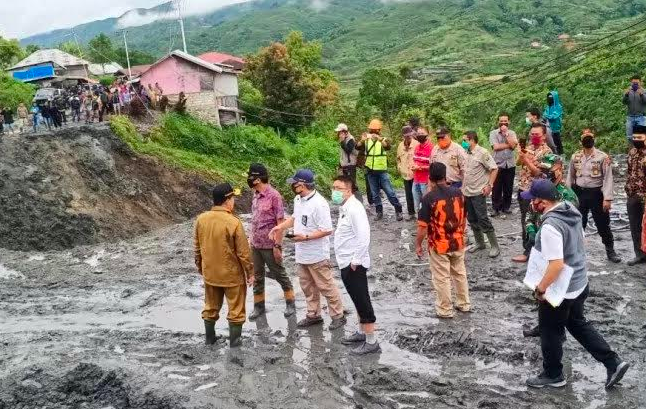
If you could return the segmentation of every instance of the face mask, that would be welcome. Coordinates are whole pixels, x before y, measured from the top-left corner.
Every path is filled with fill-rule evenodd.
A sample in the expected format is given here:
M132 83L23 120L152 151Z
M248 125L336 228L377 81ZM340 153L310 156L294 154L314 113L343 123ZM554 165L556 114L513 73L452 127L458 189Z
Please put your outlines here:
M449 138L445 137L443 138L438 139L438 145L441 149L445 149L449 147L451 143L451 141Z
M544 213L545 208L539 200L539 202L533 201L531 203L532 210L537 213L542 214Z
M299 195L301 191L300 188L300 186L296 185L292 185L291 188L292 192L297 195Z
M255 183L254 183L256 179L247 179L248 186L253 189L255 185Z
M416 138L417 140L420 144L424 144L427 140L427 136L425 135L423 136L419 136Z
M463 140L461 144L462 147L467 151L469 151L470 147L470 146L469 142L468 142L464 140Z
M639 84L637 83L632 83L632 87L631 85L632 90L636 92L639 88Z
M332 203L336 205L340 205L343 203L344 199L343 194L341 191L333 190L331 196Z
M646 143L645 141L641 141L633 140L633 143L634 147L641 150L642 148L643 150L646 145Z
M581 142L582 146L587 149L593 148L595 143L594 138L593 136L588 135L583 138Z
M552 96L550 95L547 100L548 101L548 105L550 105L550 106L554 104L554 100Z
M532 120L531 122L530 118L526 117L525 121L528 126L531 125L532 125Z
M531 141L532 145L536 146L540 146L542 143L542 137L540 136L531 136Z

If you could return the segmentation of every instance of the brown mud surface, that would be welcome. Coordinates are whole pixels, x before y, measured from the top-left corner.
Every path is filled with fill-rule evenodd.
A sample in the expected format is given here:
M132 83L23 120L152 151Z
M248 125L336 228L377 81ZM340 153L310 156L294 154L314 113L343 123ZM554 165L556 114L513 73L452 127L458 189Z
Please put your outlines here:
M0 142L0 247L16 250L47 250L71 248L75 246L137 236L157 228L184 221L194 216L210 202L210 184L198 177L169 167L157 160L136 154L110 131L107 125L100 124L92 126L68 127L51 133L4 136Z
M357 359L340 342L344 330L330 332L323 328L296 329L296 318L284 319L282 293L275 281L267 280L267 317L245 325L243 347L231 351L224 341L212 347L204 347L201 322L202 282L193 265L191 221L163 227L139 237L60 250L22 252L0 248L0 409L49 409L356 408L454 408L547 409L646 408L646 268L607 263L599 237L590 229L586 238L591 287L586 313L618 353L633 365L620 386L610 391L604 391L605 370L568 335L564 361L568 386L559 390L527 390L523 381L541 369L539 341L522 338L521 330L537 321L536 304L521 282L525 268L509 260L521 250L518 208L512 217L494 220L502 247L502 257L492 260L483 252L466 256L474 312L447 321L435 319L428 262L413 255L415 222L395 222L391 212L383 223L373 224L372 269L369 275L383 353ZM202 183L180 203L171 202L179 192L159 193L164 211L136 212L128 235L140 233L151 219L161 224L208 207L208 192L197 202ZM166 171L141 176L134 165L127 171L101 170L91 164L83 169L100 179L96 189L88 188L84 192L115 205L125 196L103 189L111 179L119 187L127 180L150 180L134 198L151 197L155 180L164 177ZM633 255L625 218L625 198L618 197L613 214L617 250L626 261ZM111 136L92 130L96 143L78 136L80 157L91 161L93 149L106 152L105 146L120 146ZM29 154L12 153L29 164L29 156L60 161L46 172L59 175L57 168L74 161L39 155L39 144L60 144L53 137L24 147ZM42 215L66 224L75 217L57 219L57 214L68 215L66 202ZM94 222L118 220L93 209L85 204ZM35 224L32 231L39 240L55 240L55 230L40 232ZM293 246L286 246L286 265L293 278ZM303 317L305 305L301 289L297 290L298 318ZM29 211L15 204L12 218L4 215L3 224ZM99 241L101 235L93 231L77 240ZM337 273L337 281L348 309L353 309ZM345 331L354 331L356 315L350 315ZM217 323L218 334L227 335L225 320ZM192 197L195 201L185 214L181 209ZM126 150L117 160L125 160L134 156ZM34 196L29 196L41 206L52 206ZM76 240L80 226L67 233ZM32 182L45 186L42 174ZM74 240L50 248L77 244ZM13 234L4 224L2 235ZM17 248L35 245L30 240Z

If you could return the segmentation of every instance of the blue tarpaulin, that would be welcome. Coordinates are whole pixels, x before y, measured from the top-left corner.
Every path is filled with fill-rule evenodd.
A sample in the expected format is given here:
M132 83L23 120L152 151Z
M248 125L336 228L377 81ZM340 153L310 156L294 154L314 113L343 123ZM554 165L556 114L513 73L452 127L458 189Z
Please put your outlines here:
M31 81L44 78L55 77L54 68L52 65L47 65L45 66L40 66L32 67L26 70L13 72L13 78L24 82Z

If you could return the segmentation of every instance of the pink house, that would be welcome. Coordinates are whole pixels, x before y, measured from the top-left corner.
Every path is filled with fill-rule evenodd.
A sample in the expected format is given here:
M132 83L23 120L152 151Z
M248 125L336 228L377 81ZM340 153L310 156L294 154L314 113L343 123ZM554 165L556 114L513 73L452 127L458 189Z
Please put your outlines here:
M226 125L236 123L239 117L237 101L238 93L238 81L237 74L232 68L210 63L179 50L175 50L152 65L140 75L140 83L144 86L159 84L165 94L172 103L177 100L180 92L184 93L187 99L187 108L188 112L199 118L218 125Z

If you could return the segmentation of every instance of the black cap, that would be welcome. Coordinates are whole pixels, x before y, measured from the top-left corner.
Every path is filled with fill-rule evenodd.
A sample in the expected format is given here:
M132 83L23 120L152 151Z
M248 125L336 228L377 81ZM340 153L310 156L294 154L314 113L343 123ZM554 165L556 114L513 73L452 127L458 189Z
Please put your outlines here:
M228 199L233 196L240 196L240 189L235 189L228 183L223 183L214 187L213 192L213 199L215 206L220 205L224 203Z
M430 165L429 174L429 179L434 182L436 182L447 179L446 178L446 165L440 162L434 162Z
M633 128L633 134L646 134L646 126L638 125L634 125Z
M268 171L266 167L262 164L258 163L252 163L249 168L248 175L249 178L256 178L268 176Z

